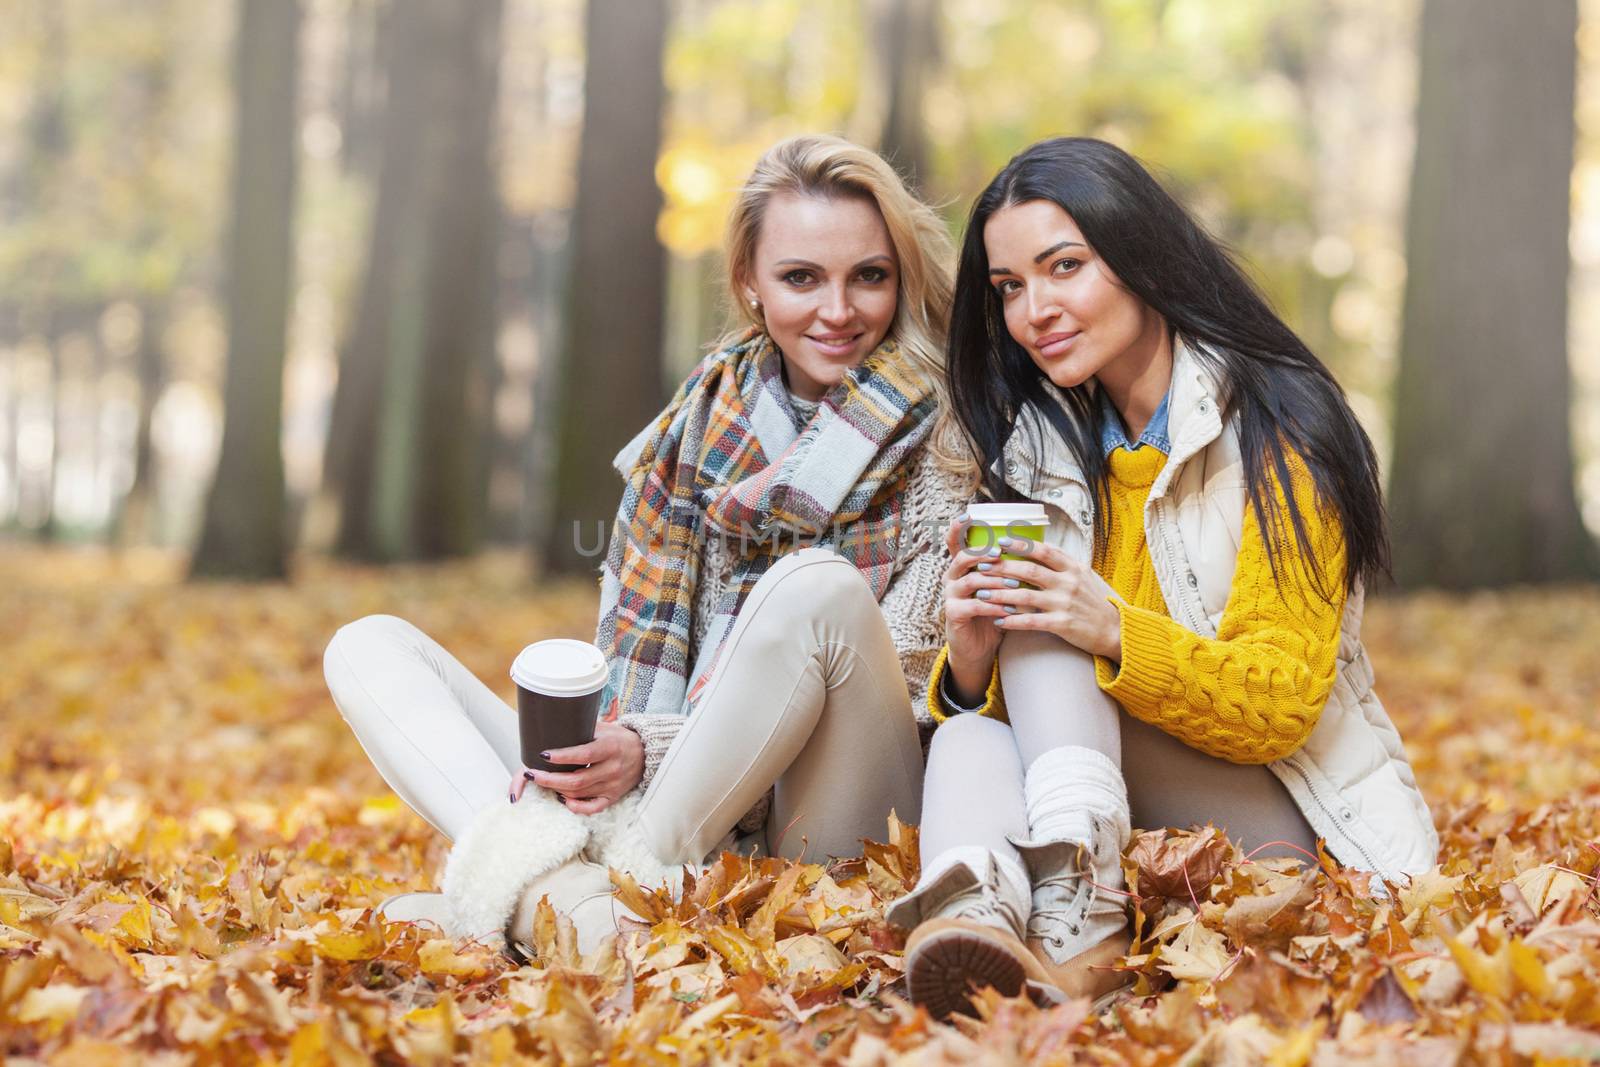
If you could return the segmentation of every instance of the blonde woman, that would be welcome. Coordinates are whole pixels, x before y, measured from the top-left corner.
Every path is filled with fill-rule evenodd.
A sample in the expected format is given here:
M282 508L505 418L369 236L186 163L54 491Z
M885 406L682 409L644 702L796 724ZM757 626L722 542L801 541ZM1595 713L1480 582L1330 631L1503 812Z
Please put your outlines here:
M604 569L597 643L609 660L603 712L593 743L544 754L552 762L587 766L572 773L522 774L513 710L415 627L393 617L373 616L341 628L326 652L327 679L338 706L393 789L454 843L441 894L411 894L385 903L390 918L431 918L458 935L504 936L514 956L529 937L534 907L543 896L573 917L585 947L616 927L607 866L659 881L732 843L791 857L857 854L861 837L882 832L887 814L918 818L928 712L921 696L942 641L943 529L964 504L966 487L946 474L954 428L941 417L942 353L952 286L950 242L940 221L875 153L837 138L805 135L767 151L741 190L731 217L727 271L738 324L690 374L668 407L615 457L625 487Z

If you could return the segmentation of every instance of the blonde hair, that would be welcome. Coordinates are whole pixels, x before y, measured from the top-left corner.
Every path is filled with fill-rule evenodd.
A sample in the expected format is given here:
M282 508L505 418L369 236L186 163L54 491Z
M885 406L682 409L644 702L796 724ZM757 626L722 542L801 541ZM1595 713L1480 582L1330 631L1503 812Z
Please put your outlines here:
M912 193L892 167L879 154L844 139L827 135L801 135L779 142L764 153L738 193L730 217L727 242L727 274L733 321L724 345L752 326L766 328L758 311L747 304L741 288L752 275L755 250L768 204L775 195L788 193L826 198L859 197L873 202L882 218L899 263L896 313L887 332L907 358L930 378L938 401L938 417L928 446L938 464L954 474L969 475L974 469L972 453L956 423L948 401L945 350L953 292L953 245L946 227L934 210Z

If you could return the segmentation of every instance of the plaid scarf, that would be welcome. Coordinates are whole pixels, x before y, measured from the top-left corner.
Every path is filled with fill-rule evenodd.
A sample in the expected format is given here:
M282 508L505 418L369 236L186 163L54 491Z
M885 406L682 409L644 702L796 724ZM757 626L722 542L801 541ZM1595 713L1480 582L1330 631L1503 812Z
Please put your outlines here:
M747 595L775 560L810 543L829 547L858 567L879 600L888 587L897 557L903 464L931 431L936 402L929 382L886 340L825 397L807 425L798 429L782 378L782 355L768 336L754 329L734 344L703 359L662 414L619 454L615 462L626 481L604 566L601 615L596 641L611 665L602 704L607 719L623 714L687 714L715 665L716 657ZM691 664L694 598L707 537L726 537L738 558L733 579Z

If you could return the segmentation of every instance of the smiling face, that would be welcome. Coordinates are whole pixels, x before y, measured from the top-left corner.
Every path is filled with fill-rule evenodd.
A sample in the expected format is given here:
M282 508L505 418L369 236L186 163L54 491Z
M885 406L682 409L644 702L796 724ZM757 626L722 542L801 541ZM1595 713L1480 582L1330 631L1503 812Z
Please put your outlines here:
M782 192L772 197L766 206L750 269L741 283L748 299L759 300L765 327L781 351L790 390L801 399L818 400L884 340L897 308L898 261L882 216L871 199L863 197L821 197Z
M989 219L982 233L989 266L989 281L999 295L1008 332L1056 386L1069 389L1118 366L1127 357L1142 364L1160 346L1165 333L1161 316L1121 284L1109 267L1088 244L1072 217L1051 201L1028 201L999 208Z

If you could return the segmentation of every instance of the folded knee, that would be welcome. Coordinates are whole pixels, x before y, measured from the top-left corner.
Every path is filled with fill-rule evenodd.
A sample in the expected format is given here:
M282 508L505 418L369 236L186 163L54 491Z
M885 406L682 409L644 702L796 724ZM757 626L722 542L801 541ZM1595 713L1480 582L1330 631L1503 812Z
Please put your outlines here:
M391 640L397 637L404 637L415 631L415 627L404 619L388 614L372 614L352 621L339 628L330 640L325 650L324 661L325 676L330 674L334 663L350 654L351 649L372 640Z
M1033 630L1015 630L1005 633L1000 645L999 654L1001 661L1023 657L1059 657L1063 659L1084 659L1092 661L1092 656L1052 632Z
M934 733L930 755L933 750L977 753L1001 746L1014 749L1015 744L1010 726L998 720L974 713L966 713L952 716L941 723Z
M806 548L782 558L763 576L758 585L767 584L765 600L782 600L788 613L810 609L819 612L835 613L850 604L869 605L877 611L876 599L861 572L845 558L824 548Z

